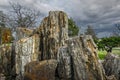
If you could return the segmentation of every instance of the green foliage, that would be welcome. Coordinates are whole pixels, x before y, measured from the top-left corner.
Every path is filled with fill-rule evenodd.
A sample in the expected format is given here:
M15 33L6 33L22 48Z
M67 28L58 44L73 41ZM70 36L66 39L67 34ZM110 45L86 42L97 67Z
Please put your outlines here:
M98 51L98 56L100 60L103 60L105 57L107 53L106 51L105 51L102 50Z
M1 27L5 27L6 21L6 15L2 12L4 11L0 11L0 27L3 26Z
M13 38L12 33L10 29L11 28L1 27L0 28L0 44L9 43L11 42Z
M68 18L68 35L70 36L74 36L78 35L79 31L79 29L77 25L75 23L71 17L69 20Z
M103 60L105 57L107 53L105 50L99 50L98 52L98 56L100 60ZM112 49L112 53L115 54L116 54L120 56L120 47L115 47Z
M105 46L118 47L120 46L120 37L116 37L112 36L114 37L104 38L100 39L97 43L98 49L100 49L105 50Z

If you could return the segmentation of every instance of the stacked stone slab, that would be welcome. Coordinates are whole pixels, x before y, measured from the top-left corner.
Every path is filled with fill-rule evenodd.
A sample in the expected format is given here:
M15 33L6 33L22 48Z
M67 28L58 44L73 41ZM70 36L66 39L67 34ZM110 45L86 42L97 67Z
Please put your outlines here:
M28 63L32 61L38 61L39 46L39 36L36 34L32 35L34 36L23 38L16 42L15 48L16 54L16 65L15 63L16 67L16 74L20 75L21 73L21 77L24 72L24 66Z

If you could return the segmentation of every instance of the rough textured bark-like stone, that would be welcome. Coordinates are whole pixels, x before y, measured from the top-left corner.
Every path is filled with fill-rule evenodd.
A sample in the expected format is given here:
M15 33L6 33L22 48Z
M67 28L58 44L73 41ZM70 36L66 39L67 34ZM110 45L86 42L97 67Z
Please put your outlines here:
M34 30L26 28L18 27L16 30L16 40L19 40L23 38L28 37L31 35L32 35L32 34Z
M61 48L60 51L58 58L60 59L59 63L61 64L59 65L58 66L58 75L60 76L57 76L63 79L59 79L61 80L106 80L106 77L103 71L103 69L98 61L97 53L96 50L96 46L93 41L91 37L92 36L82 36L80 37L75 37L67 40L67 47L65 48ZM61 75L61 72L60 74L61 70L63 71ZM59 68L61 68L63 69L59 69ZM63 77L61 76L65 76Z
M7 80L12 80L10 79L15 80L16 75L15 72L15 48L13 47L16 47L12 44L4 44L0 46L0 80L4 79L2 80L6 79Z
M59 73L56 73L56 77L59 79L63 80L67 80L71 79L73 73L71 69L71 67L73 64L71 62L71 57L69 52L68 51L68 47L66 46L62 47L61 47L58 52L58 63L57 72Z
M44 18L40 26L40 27L35 30L34 31L29 29L24 28L20 28L16 29L19 31L17 31L18 37L18 42L16 44L16 73L19 74L19 77L22 77L22 75L24 72L24 64L25 66L28 62L35 61L40 60L38 61L49 59L55 59L57 58L57 54L59 47L64 45L64 41L68 38L68 20L67 16L64 12L60 11L53 11L51 12L50 12L48 17ZM38 39L34 38L33 35L36 34ZM34 41L37 40L36 42ZM33 37L30 37L31 36ZM35 51L37 52L34 52Z
M25 68L24 80L55 80L55 72L57 65L57 61L55 60L50 59L52 60L46 60L38 62L31 62L26 65Z
M107 80L117 80L119 79L115 79L117 78L113 75L109 75L111 76L107 76Z
M4 47L0 51L0 65L0 69L4 69L2 70L4 71L0 70L0 74L4 72L10 75L7 80L12 80L14 76L18 75L16 79L21 80L115 80L116 76L118 80L119 79L118 75L119 69L119 60L115 58L111 57L109 57L113 59L112 60L106 59L104 64L105 70L107 75L109 75L109 71L111 73L110 76L106 77L102 67L98 60L97 52L97 48L94 42L91 37L92 36L86 35L82 35L78 37L74 37L70 38L68 36L68 20L67 16L64 12L60 11L51 11L48 17L44 18L44 19L41 24L40 27L35 30L31 30L23 28L20 28L18 36L19 41L15 42L16 45L10 49L11 52L8 51L10 50ZM109 61L115 65L114 67L108 64ZM1 67L1 65L6 67L5 68ZM108 69L112 69L112 71L108 70ZM109 68L107 69L107 67L111 67ZM4 54L2 53L7 52ZM16 73L15 75L14 72L16 72Z
M21 39L17 42L16 41L16 45L15 48L16 46L15 52L16 50L16 73L19 74L23 74L24 72L24 66L28 63L32 61L37 61L38 60L39 46L39 36L36 34L30 37Z
M106 75L109 76L114 75L115 76L117 80L120 80L120 57L116 55L108 53L106 57L105 58L104 63L103 61L103 66L105 70Z
M42 21L40 26L38 30L36 31L39 33L40 37L40 47L39 45L40 49L40 53L39 58L41 60L49 59L53 58L51 59L56 59L57 57L58 48L61 46L65 45L64 42L68 37L68 18L66 14L64 12L60 11L51 11L50 13L49 11L49 16L43 19L43 21Z

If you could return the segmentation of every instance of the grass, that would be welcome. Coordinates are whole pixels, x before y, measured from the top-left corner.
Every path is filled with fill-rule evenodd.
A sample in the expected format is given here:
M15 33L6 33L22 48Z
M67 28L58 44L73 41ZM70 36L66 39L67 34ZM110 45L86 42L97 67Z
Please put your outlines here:
M105 57L107 53L108 52L100 50L99 52L98 50L98 56L100 60L103 60Z
M118 48L113 48L112 53L115 54L119 55L120 57L120 47Z
M100 50L99 52L98 50L98 56L100 60L103 60L105 57L107 53L108 52ZM115 47L117 48L113 48L112 51L113 54L116 54L120 56L120 47Z

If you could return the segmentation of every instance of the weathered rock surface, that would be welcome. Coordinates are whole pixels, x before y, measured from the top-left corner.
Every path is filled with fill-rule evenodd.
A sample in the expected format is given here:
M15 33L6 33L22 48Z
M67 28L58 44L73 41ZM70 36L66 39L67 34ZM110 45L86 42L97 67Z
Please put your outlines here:
M59 47L65 45L64 41L68 38L68 20L67 16L64 12L60 11L52 11L54 12L50 12L48 17L44 18L44 19L41 24L40 27L35 30L34 31L29 29L23 28L18 28L18 43L17 41L15 48L16 46L15 52L16 50L16 73L19 75L18 78L21 77L24 72L24 66L28 63L32 61L36 61L40 60L39 61L51 59L57 59L57 54Z
M66 14L64 12L60 11L51 11L50 13L49 11L49 16L43 19L43 21L42 21L40 26L38 30L36 30L38 34L39 32L40 38L40 47L39 45L40 52L39 59L42 60L49 59L53 58L51 59L55 59L57 58L57 54L59 47L65 45L64 41L68 38L68 18Z
M31 53L31 48L29 44L30 43L27 43L32 39L28 38L28 40L24 39L20 41L23 41L22 44L19 42L21 46L17 46L17 48L20 50L16 50L16 58L17 60L15 61L22 61L15 64L19 67L15 69L21 69L19 70L15 70L18 71L20 74L22 70L22 74L24 71L24 65L32 61L37 61L37 59L39 59L39 61L45 60L54 59L58 60L58 64L56 69L56 76L54 75L55 78L59 80L106 80L106 77L103 71L103 69L98 61L97 53L96 48L97 48L95 44L90 36L82 36L78 37L68 38L68 20L67 16L64 12L60 11L55 11L51 12L50 12L48 17L44 18L40 26L34 33L37 33L39 36L38 44L39 44L37 48L39 48L39 53L38 58L35 59L36 60L31 60L31 57L29 56L33 56L33 53ZM38 74L39 72L40 71L34 70L38 67L33 67L35 68L27 68L25 74L25 75L29 76L33 73L34 73L33 78L31 77L26 77L33 80L40 79L44 78L44 79L48 80L48 77L41 77L46 74L45 73L46 70L42 69L45 71L41 72L44 74ZM21 58L20 60L19 57L19 56L17 53L22 53ZM33 66L39 62L37 62L33 63L30 64L33 65ZM51 78L50 76L49 79L53 80L52 76ZM47 73L46 75L51 75ZM29 41L27 42L24 41ZM28 46L30 47L25 47ZM41 70L40 67L39 69ZM31 74L29 73L32 72ZM38 75L39 75L39 79L38 76ZM23 44L25 45L22 45Z
M55 72L57 65L57 61L55 60L43 60L45 61L36 62L32 62L28 63L25 67L25 71L24 80L55 80Z
M15 49L16 53L16 62L15 60L16 64L15 63L16 66L16 72L17 74L21 74L21 76L24 72L24 66L28 63L32 61L38 61L39 46L39 36L36 34L34 35L33 36L21 39L17 42L16 43Z
M75 37L67 40L67 47L63 48L65 47L60 48L60 50L58 56L59 60L57 61L59 61L58 70L58 75L59 75L58 77L63 79L59 79L61 80L106 80L106 77L103 71L103 69L98 61L97 53L96 50L96 46L93 41L91 37L92 36L83 36L79 37Z
M109 75L111 76L107 76L107 80L117 80L119 79L115 79L117 78L113 75Z
M0 80L5 80L5 78L4 74L0 74Z
M106 75L109 76L114 75L115 76L117 80L120 80L120 57L116 55L112 54L108 53L110 54L106 54L108 55L105 57L104 63L103 61L103 66L105 70Z
M20 27L16 29L16 37L17 39L15 40L19 40L23 38L31 36L34 30L26 28L24 28Z
M106 58L106 59L103 65L105 69L105 71L108 77L107 78L105 74L103 68L99 62L98 59L97 51L97 47L94 42L91 36L87 35L82 35L75 37L69 38L68 35L68 18L66 14L64 12L60 11L51 11L48 17L44 18L44 19L41 24L40 27L35 30L32 30L24 28L20 28L18 31L18 40L19 41L15 42L15 45L8 47L2 47L0 51L0 74L3 74L6 78L6 75L10 77L7 77L8 80L13 80L16 78L12 78L17 76L16 80L115 80L115 77L119 80L119 75L120 67L119 69L120 62L118 58L114 57ZM114 63L112 64L109 63Z
M59 80L69 80L70 79L71 80L72 74L73 72L71 66L73 65L71 61L71 57L69 52L68 51L68 47L66 46L62 47L61 47L58 52L58 57L57 61L58 59L58 64L57 68L56 72L57 70L56 76L58 79Z
M16 75L15 72L15 50L14 45L10 44L4 44L0 46L0 80L4 79L3 80L5 79L8 80L12 80L10 79L14 80Z

